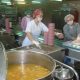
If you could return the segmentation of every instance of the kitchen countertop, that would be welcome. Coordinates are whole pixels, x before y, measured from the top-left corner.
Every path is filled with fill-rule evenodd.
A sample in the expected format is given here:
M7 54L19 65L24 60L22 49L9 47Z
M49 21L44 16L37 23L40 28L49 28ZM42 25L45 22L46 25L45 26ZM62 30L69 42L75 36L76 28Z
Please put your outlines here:
M52 46L47 45L43 44L41 44L41 49L38 48L33 46L23 47L21 47L10 49L10 51L15 50L28 50L36 52L40 52L48 54L53 53L59 51L61 51L63 48L56 45Z
M33 51L42 52L48 54L55 53L53 52L61 51L63 48L56 45L53 46L45 45L42 44L41 47L41 49L37 48L30 49Z

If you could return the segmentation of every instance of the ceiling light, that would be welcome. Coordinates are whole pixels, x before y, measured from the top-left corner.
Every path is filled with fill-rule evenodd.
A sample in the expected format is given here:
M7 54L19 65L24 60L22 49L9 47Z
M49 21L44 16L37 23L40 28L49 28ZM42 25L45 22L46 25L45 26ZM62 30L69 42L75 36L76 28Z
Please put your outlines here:
M24 0L14 0L17 1L26 1Z
M5 3L11 4L9 3L11 3L10 0L3 0L0 2Z
M32 3L35 4L40 4L41 2L37 0L33 0Z
M1 2L4 3L10 4L12 2Z
M52 1L63 1L61 0L49 0Z
M7 5L13 5L11 3L7 3Z
M27 4L23 1L17 1L18 4Z
M7 5L11 5L11 2L2 1L4 2L1 3L6 3Z

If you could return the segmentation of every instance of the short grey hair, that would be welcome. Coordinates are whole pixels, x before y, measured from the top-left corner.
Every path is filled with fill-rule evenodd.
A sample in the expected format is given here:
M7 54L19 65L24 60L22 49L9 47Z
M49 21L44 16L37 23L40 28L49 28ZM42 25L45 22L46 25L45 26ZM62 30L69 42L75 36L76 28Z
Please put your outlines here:
M74 16L71 14L67 14L69 15L66 15L64 19L66 23L68 20L69 19L74 20Z

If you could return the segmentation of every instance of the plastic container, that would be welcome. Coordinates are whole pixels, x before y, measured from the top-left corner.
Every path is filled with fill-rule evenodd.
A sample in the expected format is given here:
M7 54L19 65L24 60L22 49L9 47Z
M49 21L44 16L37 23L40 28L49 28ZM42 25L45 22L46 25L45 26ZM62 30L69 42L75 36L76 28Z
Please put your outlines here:
M55 24L53 23L49 23L48 28L49 28L48 37L48 45L49 45L53 46L54 44L54 34Z
M44 32L44 44L46 44L52 46L54 45L54 34L55 24L53 23L49 23L48 26L48 32Z

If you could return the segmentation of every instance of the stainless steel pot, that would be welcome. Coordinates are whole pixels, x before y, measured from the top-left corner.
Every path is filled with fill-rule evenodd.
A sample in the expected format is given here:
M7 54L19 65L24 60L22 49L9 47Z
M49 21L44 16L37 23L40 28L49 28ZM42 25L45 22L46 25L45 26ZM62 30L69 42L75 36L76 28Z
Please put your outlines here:
M40 80L50 80L51 78L51 76L55 69L56 65L56 63L54 59L47 55L39 52L33 52L26 50L18 50L14 51L9 51L7 52L8 62L10 64L17 64L15 63L24 64L26 63L29 64L27 63L31 64L29 63L34 64L40 65L48 69L49 71L50 69L50 73L44 77L39 79Z
M74 75L74 73L69 69L61 67L63 66L60 66L56 67L54 74L54 76L56 79L57 80L72 80Z

